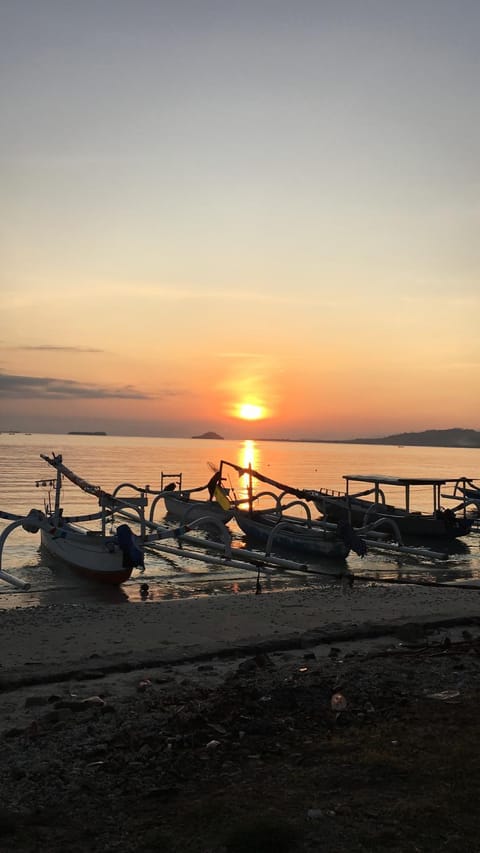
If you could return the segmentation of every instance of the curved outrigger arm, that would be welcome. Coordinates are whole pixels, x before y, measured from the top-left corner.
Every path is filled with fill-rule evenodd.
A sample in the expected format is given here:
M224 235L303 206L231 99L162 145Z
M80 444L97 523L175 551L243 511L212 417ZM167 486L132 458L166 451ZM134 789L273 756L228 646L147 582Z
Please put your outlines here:
M451 493L442 493L442 497L447 499L461 501L451 510L456 513L463 510L464 514L469 507L480 512L480 482L463 476L455 481L447 481L454 483Z
M41 510L33 509L25 516L19 516L8 512L0 511L0 518L12 521L0 534L0 579L9 584L23 590L28 590L30 586L29 582L24 582L17 578L2 570L2 562L3 548L6 540L11 533L17 528L21 526L26 532L37 533L47 520Z

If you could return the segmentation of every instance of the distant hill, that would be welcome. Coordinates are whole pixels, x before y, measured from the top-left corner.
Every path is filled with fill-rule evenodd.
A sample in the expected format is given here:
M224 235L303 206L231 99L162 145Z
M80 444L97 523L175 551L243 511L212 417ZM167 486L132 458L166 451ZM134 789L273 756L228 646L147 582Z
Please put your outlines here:
M344 443L366 444L377 445L392 445L415 446L473 448L480 448L480 431L468 429L453 428L444 430L429 430L421 432L402 433L381 438L377 438L353 439Z
M212 439L223 440L223 437L216 433L211 431L196 436L192 436L192 438L197 439Z

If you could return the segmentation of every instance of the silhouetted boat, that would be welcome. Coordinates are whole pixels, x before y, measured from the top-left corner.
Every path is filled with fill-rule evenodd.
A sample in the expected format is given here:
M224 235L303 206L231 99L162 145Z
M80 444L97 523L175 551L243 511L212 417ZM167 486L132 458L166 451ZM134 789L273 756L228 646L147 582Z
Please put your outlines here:
M248 541L259 544L267 551L295 553L306 555L317 560L323 557L344 561L349 554L351 547L347 540L342 539L337 532L324 529L298 517L292 517L262 510L236 510L234 516L236 522L245 535Z
M357 516L341 511L336 518L328 518L324 513L322 519L312 519L309 507L310 502L322 513L324 502L335 501L334 506L339 508L345 497L344 493L327 490L300 489L280 482L255 470L250 466L245 468L223 460L220 464L220 473L225 465L236 470L238 474L247 476L247 496L242 500L236 499L235 520L245 532L248 526L249 535L266 536L269 528L269 546L274 540L270 537L275 537L278 543L283 532L285 546L299 548L309 540L304 534L296 536L299 527L289 531L285 523L293 521L305 528L314 528L317 532L315 541L319 542L318 530L337 538L362 557L366 552L366 547L395 554L405 554L435 560L448 558L447 548L441 542L442 550L433 549L429 544L427 536L421 537L417 545L408 542L404 536L394 514L386 515L368 513L367 508ZM274 487L276 491L261 492L255 491L254 480ZM267 498L273 501L273 508L259 510L254 508ZM286 517L286 510L297 506L302 518ZM287 495L298 499L286 504ZM276 517L276 529L272 524ZM472 522L468 520L468 528Z
M187 522L201 518L208 519L209 516L213 516L221 522L226 523L233 518L233 511L228 496L228 491L223 486L220 481L219 473L216 471L206 485L189 489L182 489L182 473L170 474L162 471L160 491L163 498L167 514L178 521Z
M115 499L98 487L91 484L81 478L63 464L61 455L48 456L41 454L41 458L56 469L56 479L48 483L40 480L36 485L54 485L53 505L49 495L43 510L33 509L25 517L1 511L0 517L13 521L0 536L0 561L5 538L20 524L28 533L40 533L42 545L50 555L63 561L87 578L107 584L118 585L129 579L135 567L144 568L143 544L127 524L120 524L113 535L106 534L107 521L112 521L115 512L133 511L136 515L136 520L140 523L146 500L142 498ZM62 477L68 479L84 491L97 498L101 507L97 512L66 518L61 505ZM100 529L95 530L85 527L85 522L100 521ZM22 583L17 583L0 571L1 578L21 587Z
M343 562L352 550L363 556L367 549L364 540L359 537L346 525L327 525L312 518L308 501L293 499L295 491L259 474L250 467L246 469L223 460L220 465L220 477L225 465L234 468L237 472L248 476L248 500L235 500L234 519L248 541L262 546L267 554L271 552L307 555L315 559L326 558ZM254 491L253 484L254 478L283 489L279 495L270 491ZM268 509L261 505L265 502L269 504Z
M451 509L443 509L440 500L442 488L449 482L457 482L439 478L401 477L382 475L357 475L349 474L344 476L346 483L345 492L334 493L326 489L316 491L315 504L325 519L331 522L347 521L355 527L361 527L374 522L384 522L385 530L393 521L404 538L420 541L435 539L447 541L468 535L472 526L472 519L466 515L466 508L463 504L457 512ZM429 487L432 491L432 510L427 512L412 509L412 490L417 487ZM387 504L384 488L402 488L403 496L403 505ZM351 493L351 483L360 483L369 484L370 488Z

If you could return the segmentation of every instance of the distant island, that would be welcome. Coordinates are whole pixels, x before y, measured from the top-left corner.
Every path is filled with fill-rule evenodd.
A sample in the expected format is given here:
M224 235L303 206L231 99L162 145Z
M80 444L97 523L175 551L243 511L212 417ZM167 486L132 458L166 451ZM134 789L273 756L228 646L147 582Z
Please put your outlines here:
M428 430L420 432L401 433L381 438L359 438L346 441L341 443L358 444L383 445L412 446L448 447L469 448L480 448L480 431L469 429L453 428L442 430Z
M212 431L209 431L204 433L200 435L192 436L193 439L212 439L223 440L223 437L216 433Z
M300 439L282 438L254 439L258 441L264 440L269 441L315 443L379 445L441 447L458 448L480 448L480 431L469 429L453 428L442 430L428 430L421 432L402 433L383 437L368 438L338 439L333 438L325 439L299 438Z
M66 434L71 435L78 435L99 436L106 436L107 434L106 432L102 431L71 431Z

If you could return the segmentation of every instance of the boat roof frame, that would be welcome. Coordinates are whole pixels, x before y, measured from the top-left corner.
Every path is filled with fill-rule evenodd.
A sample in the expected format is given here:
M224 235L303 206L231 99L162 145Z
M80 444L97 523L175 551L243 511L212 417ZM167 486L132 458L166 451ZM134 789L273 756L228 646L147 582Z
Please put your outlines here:
M361 474L357 475L351 474L345 474L342 478L347 481L353 481L369 483L376 485L386 485L407 487L408 486L423 486L427 485L434 486L442 486L449 482L456 482L457 478L453 480L442 478L406 477L383 475L367 475Z
M426 477L407 477L384 475L347 474L342 476L345 481L345 495L355 497L368 494L374 491L376 501L383 495L382 486L398 486L403 488L404 492L405 508L408 514L410 510L411 487L428 486L432 488L433 512L442 511L441 498L450 496L441 494L441 488L447 484L451 483L459 484L467 482L467 477L448 478ZM349 488L351 482L369 483L374 487L368 491L351 495ZM465 501L455 509L462 509L465 518L467 505Z

